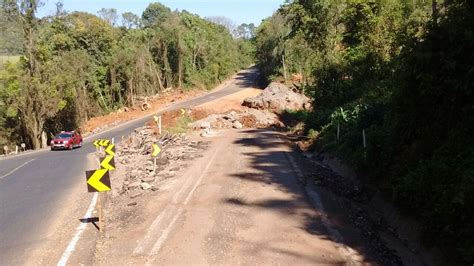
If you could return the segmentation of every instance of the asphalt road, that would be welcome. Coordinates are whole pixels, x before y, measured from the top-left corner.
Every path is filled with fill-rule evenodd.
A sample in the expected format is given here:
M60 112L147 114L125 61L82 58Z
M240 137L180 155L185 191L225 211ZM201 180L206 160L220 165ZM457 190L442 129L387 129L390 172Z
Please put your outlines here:
M69 151L55 151L43 150L8 158L0 159L0 264L7 265L21 263L31 250L34 246L48 237L47 230L49 224L55 211L66 208L64 199L70 196L73 187L83 184L86 190L84 171L87 167L89 154L95 151L91 141L102 138L121 140L121 136L126 136L136 128L142 126L153 115L149 115L85 139L82 148ZM175 104L164 109L160 112L171 111L196 106L239 91L255 83L259 74L254 68L239 73L234 81L222 89L202 96ZM64 248L62 247L50 247L54 248Z

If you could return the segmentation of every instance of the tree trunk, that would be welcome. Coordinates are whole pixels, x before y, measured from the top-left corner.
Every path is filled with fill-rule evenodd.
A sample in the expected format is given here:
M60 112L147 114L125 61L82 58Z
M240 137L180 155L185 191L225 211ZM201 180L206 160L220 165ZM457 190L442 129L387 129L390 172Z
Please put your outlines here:
M41 138L41 147L43 148L47 147L47 135L45 131L43 130L42 129Z
M172 78L170 73L171 71L171 69L168 58L168 53L166 44L163 44L163 57L165 72L165 81L166 87L171 87L173 86L172 82Z
M133 77L128 81L129 93L129 99L131 106L134 106L134 102L133 85Z
M178 67L178 87L181 88L182 88L183 78L183 58L181 49L179 49L179 55L178 53L179 58Z
M432 15L433 21L434 21L436 25L437 23L438 13L437 2L436 0L432 0Z
M286 82L287 78L287 73L286 69L285 56L283 52L282 57L282 61L283 69L284 79Z

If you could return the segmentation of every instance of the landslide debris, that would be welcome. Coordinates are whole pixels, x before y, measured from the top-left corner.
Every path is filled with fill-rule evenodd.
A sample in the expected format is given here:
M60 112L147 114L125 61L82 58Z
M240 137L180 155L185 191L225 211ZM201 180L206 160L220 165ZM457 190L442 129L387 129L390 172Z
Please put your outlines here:
M217 129L228 128L264 128L272 126L282 126L277 113L287 110L307 110L311 108L311 101L307 96L294 92L284 84L273 82L255 97L249 97L244 99L242 103L243 108L236 111L215 114L211 114L191 124L192 129L208 129L213 128Z
M208 143L203 141L193 140L185 134L171 134L167 133L161 136L157 134L154 126L147 125L137 129L117 146L116 159L117 157L117 173L114 181L116 188L112 190L115 197L127 197L133 199L151 192L158 191L160 182L175 176L176 172L185 168L186 163L196 158L202 157L201 152L208 148ZM155 168L151 155L153 143L160 143L162 150L157 158Z
M228 113L220 114L212 114L202 119L196 121L191 124L191 128L196 129L208 129L212 128L216 129L231 128L239 129L244 128L262 128L267 127L273 125L279 125L278 118L275 114L270 112L253 109L248 108L242 111L236 112L237 111L232 111Z
M265 88L261 94L257 96L244 99L243 105L248 107L261 110L270 110L279 112L287 109L294 110L307 110L311 108L311 100L306 96L302 94L294 92L289 88L285 85L277 82L272 82Z

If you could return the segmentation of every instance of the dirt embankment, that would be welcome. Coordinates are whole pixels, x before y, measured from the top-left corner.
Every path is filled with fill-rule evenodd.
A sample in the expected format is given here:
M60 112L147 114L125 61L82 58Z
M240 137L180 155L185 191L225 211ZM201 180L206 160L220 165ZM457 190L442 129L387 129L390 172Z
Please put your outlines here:
M142 109L142 107L145 102L144 98L140 99L136 105L131 107L125 107L106 115L94 117L87 121L82 127L83 135L85 136L103 131L107 128L112 127L121 123L141 117L145 115L153 113L169 104L195 97L206 93L206 91L198 90L192 90L190 91L180 91L170 92L165 94L153 96L146 99L147 107Z

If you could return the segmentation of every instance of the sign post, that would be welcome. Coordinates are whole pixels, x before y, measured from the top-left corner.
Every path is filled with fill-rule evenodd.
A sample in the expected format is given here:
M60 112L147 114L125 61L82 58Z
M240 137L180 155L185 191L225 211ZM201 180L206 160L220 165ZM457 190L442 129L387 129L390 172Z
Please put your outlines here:
M106 192L111 190L110 173L111 171L116 169L115 166L114 155L115 157L115 145L108 140L102 140L104 139L94 141L94 146L97 148L107 147L104 150L106 154L105 157L99 158L100 169L88 171L85 172L88 192L99 192L98 198L97 207L99 223L99 230L101 233L104 232L105 225L104 218L104 213L105 195L101 192Z
M156 158L161 151L162 149L162 147L158 144L153 143L152 146L152 150L153 148L151 155L152 156L154 160L153 161L153 172L155 172L156 168Z

